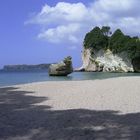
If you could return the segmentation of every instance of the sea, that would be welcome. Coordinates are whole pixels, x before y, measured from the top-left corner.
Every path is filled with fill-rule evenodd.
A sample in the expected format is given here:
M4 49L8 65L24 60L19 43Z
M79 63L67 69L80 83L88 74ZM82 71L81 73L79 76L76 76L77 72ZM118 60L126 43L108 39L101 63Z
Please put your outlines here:
M41 71L30 71L10 72L0 71L0 87L21 84L36 82L49 81L71 81L88 80L105 79L117 77L123 77L125 78L127 76L132 77L136 76L140 76L140 73L115 73L93 72L74 72L71 74L67 76L58 76L60 77L54 76L49 76L48 72L40 70Z

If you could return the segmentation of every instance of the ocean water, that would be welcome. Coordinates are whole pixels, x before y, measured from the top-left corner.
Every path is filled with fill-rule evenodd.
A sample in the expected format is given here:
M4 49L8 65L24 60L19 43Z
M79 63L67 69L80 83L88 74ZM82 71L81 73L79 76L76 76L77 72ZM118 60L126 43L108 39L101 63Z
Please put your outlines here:
M33 82L48 81L64 81L81 80L89 80L104 79L116 77L134 76L140 76L140 73L112 73L94 72L74 72L68 76L66 77L51 77L49 76L47 71L27 71L25 72L0 72L0 87L5 86L9 86L19 84L29 83Z

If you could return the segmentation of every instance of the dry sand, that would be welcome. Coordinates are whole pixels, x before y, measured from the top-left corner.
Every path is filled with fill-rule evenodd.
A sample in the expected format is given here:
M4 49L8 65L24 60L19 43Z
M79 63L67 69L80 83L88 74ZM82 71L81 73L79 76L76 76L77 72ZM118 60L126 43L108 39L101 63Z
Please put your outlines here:
M120 78L114 78L101 80L85 81L74 81L44 82L34 83L17 86L14 86L20 88L17 90L29 91L34 93L29 93L26 95L30 95L40 97L45 97L49 98L47 100L40 103L33 104L36 105L46 105L51 107L51 110L58 110L79 109L100 110L109 110L120 111L120 113L129 113L140 112L140 77L122 77Z
M0 88L0 140L140 140L140 77L123 77L121 78L115 78L102 80L88 81L74 81L52 82L44 82L27 84L8 87Z

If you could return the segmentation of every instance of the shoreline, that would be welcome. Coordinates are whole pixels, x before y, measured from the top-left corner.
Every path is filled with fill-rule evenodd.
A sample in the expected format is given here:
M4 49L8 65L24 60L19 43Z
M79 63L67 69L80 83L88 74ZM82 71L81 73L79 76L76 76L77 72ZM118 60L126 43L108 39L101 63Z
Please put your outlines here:
M59 139L64 140L68 140L73 139L73 140L102 139L129 139L127 140L135 139L139 139L140 125L140 77L121 77L99 80L73 81L57 81L39 82L35 83L18 85L2 88L0 88L0 139L11 140L30 140L34 139L39 140L55 140Z
M41 81L41 79L37 80L37 78L35 81L31 79L30 78L26 81L20 80L20 78L19 75L14 75L19 77L18 79L19 81L18 83L14 81L11 80L8 84L4 82L4 83L0 81L1 82L0 84L0 88L14 86L18 85L21 86L19 85L30 84L34 83L47 82L52 82L50 81L55 82L55 81L58 82L73 81L89 81L100 80L104 80L109 79L123 77L121 78L130 77L140 77L140 73L116 73L104 72L106 73L102 72L74 72L73 74L66 77L47 77L46 75L46 79L42 79ZM85 75L90 73L94 73L89 77L89 75ZM80 73L80 77L77 75L74 74L76 73ZM52 80L47 80L50 78ZM28 80L30 79L30 83ZM11 78L14 79L14 77ZM35 74L34 77L36 76ZM22 78L22 75L21 76Z
M13 87L18 89L15 91L21 91L34 92L25 94L28 96L43 97L45 97L49 99L40 103L34 104L36 106L50 106L52 110L63 110L78 109L83 108L81 109L98 110L111 110L120 111L120 113L129 113L140 112L140 104L139 106L140 96L139 92L140 90L140 76L135 76L137 77L121 77L105 79L88 80L80 81L52 81L36 82L25 84L16 85L12 86L4 87L3 88Z
M38 84L48 83L55 82L53 83L57 82L55 83L60 82L79 82L84 81L82 82L87 81L87 82L90 81L95 81L100 80L98 81L103 80L113 79L122 78L140 78L140 76L121 76L117 77L112 77L101 79L88 79L90 80L85 79L79 80L81 79L75 80L62 80L58 81L60 80L53 81L55 80L49 81L46 80L42 81L37 81L25 83L14 84L5 86L0 86L0 88L15 87L27 85Z

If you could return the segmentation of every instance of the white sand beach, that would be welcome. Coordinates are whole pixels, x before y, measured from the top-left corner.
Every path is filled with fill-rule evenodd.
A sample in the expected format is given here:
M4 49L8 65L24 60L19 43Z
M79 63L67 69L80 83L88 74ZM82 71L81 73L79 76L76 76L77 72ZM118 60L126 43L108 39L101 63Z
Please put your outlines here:
M119 78L114 78L101 80L83 81L74 81L44 82L34 83L21 85L19 86L14 86L19 88L17 89L30 92L34 92L32 93L28 93L27 95L35 96L40 97L45 97L49 98L45 101L39 103L33 104L36 105L46 105L51 107L51 110L58 110L79 109L100 110L109 110L120 111L120 113L129 113L140 112L140 77L123 77Z
M120 78L114 78L101 80L85 81L73 81L51 82L43 82L26 84L0 88L0 140L139 140L140 138L140 77L122 77Z

